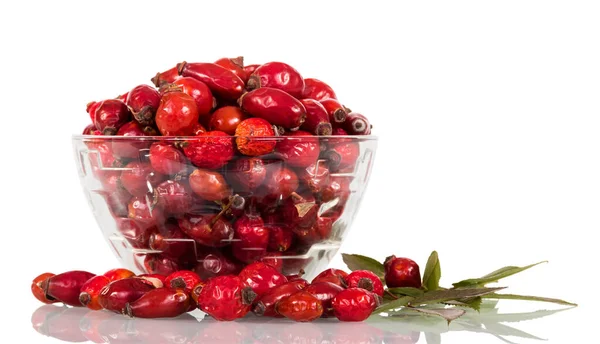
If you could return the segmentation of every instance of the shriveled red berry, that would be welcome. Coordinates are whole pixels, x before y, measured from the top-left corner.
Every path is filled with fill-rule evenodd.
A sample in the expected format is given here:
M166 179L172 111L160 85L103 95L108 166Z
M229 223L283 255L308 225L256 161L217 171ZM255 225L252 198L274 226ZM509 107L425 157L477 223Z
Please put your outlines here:
M240 261L248 263L252 262L260 258L266 254L269 238L269 232L262 219L258 214L251 213L247 213L235 221L234 226L235 233L234 238L234 242L232 243L233 255Z
M345 280L345 279L348 275L348 273L342 270L333 268L332 268L324 270L320 273L313 279L311 283L314 283L323 278L328 278L332 276L337 278L336 282L334 282L335 284L344 286Z
M139 278L129 278L127 279L123 279L112 282L105 286L101 291L98 299L101 307L107 310L120 313L128 302L132 302L138 299L146 293L155 288Z
M165 286L166 284L166 276L161 274L141 274L136 277L142 280L148 284L156 288L161 288Z
M350 288L360 288L365 289L374 293L382 297L384 292L384 287L379 277L372 272L367 270L356 270L349 274L345 279L346 285Z
M44 273L33 279L31 286L31 291L35 298L44 303L50 304L58 301L52 298L48 298L43 288L43 283L49 278L56 275L52 273Z
M323 307L321 301L307 291L302 290L294 294L277 302L276 307L275 306L277 313L295 321L302 322L307 322L312 321L320 317L323 313Z
M102 135L102 133L98 130L96 128L93 124L89 124L89 125L85 127L82 133L82 135L92 135L96 136L98 135Z
M122 186L130 193L135 196L143 196L152 192L152 187L164 180L164 176L154 171L149 163L144 163L136 161L132 161L126 165L121 173L120 181Z
M314 135L332 135L332 126L330 122L329 116L326 110L321 103L316 100L312 99L302 99L301 102L304 106L306 110L307 114L305 121L300 128Z
M115 135L120 127L129 121L131 116L128 108L124 102L114 99L110 99L101 102L95 109L93 122L95 127L105 135Z
M287 282L287 278L270 265L260 262L256 262L246 266L239 274L240 279L247 285L250 286L259 298L271 289Z
M332 135L337 136L345 136L349 135L343 128L335 127L337 128L333 128Z
M224 132L220 131L210 131L186 140L183 145L183 151L187 158L195 165L200 168L217 169L225 165L233 157L234 153L233 141L231 137Z
M249 77L259 66L260 68L260 64L250 64L252 65L247 65L243 68L244 70L247 74Z
M239 56L234 58L220 58L214 63L225 68L229 70L239 77L245 83L246 83L249 75L246 71L244 67L244 60L243 56Z
M300 169L298 172L298 176L303 183L314 194L318 194L322 192L330 183L330 173L327 161L323 160L317 160L317 161L304 168Z
M306 110L300 101L289 94L279 89L266 87L261 87L244 94L238 101L238 103L242 109L252 115L266 120L273 125L281 126L287 129L298 128L303 124L306 118Z
M162 97L156 113L155 120L157 127L163 136L187 136L191 135L195 124L198 123L199 115L195 99L191 96L183 92L174 91L165 93Z
M187 270L183 270L172 273L168 276L165 281L168 288L175 289L180 289L184 290L188 294L192 292L194 286L195 286L203 281L200 278L195 272Z
M230 100L234 100L238 98L242 95L244 88L244 83L240 77L228 69L213 63L188 63L184 61L184 62L178 64L178 71L181 76L194 78L203 82L210 88L213 93L222 98Z
M164 142L156 142L151 145L149 153L149 158L151 166L158 173L166 175L174 175L182 172L187 168L185 155L171 144Z
M321 191L320 197L322 202L329 202L337 199L337 204L341 205L345 204L347 200L351 193L350 188L350 184L352 180L352 177L345 176L341 175L332 175L329 179L329 183L325 185L325 186Z
M265 187L268 194L277 199L286 199L299 188L299 181L295 172L288 168L278 164L274 164L270 167L264 182Z
M307 98L319 101L331 98L332 99L338 99L333 89L328 85L324 82L320 80L312 78L304 78L305 86L302 95L303 100Z
M279 225L271 224L266 225L268 228L270 233L268 249L272 251L283 252L288 250L292 244L293 240L293 232L287 228Z
M139 158L140 154L140 150L147 149L151 144L147 141L143 141L133 138L129 139L125 138L116 138L112 142L112 150L115 157L122 158ZM116 134L117 136L134 137L147 136L142 127L135 121L130 121L120 127Z
M248 118L239 123L235 131L237 149L243 154L250 156L258 156L267 154L273 151L276 145L276 141L268 138L276 136L271 123L261 118Z
M283 254L282 253L277 251L278 252L268 252L262 257L257 261L266 264L274 268L279 272L282 272L283 268L283 262L285 258L283 258ZM269 230L271 229L269 226Z
M109 279L110 283L111 282L122 279L130 278L135 276L135 274L133 271L123 268L115 268L117 269L112 269L104 273L103 276L104 276Z
M130 317L145 318L167 318L176 317L188 311L191 299L188 293L182 290L173 290L165 288L160 288L149 291L135 301L126 303L122 313Z
M304 90L304 80L298 71L288 64L280 62L269 62L257 67L249 78L246 86L250 90L256 89L262 87L268 87L278 89L286 92L296 98L300 99Z
M198 301L199 309L216 319L222 321L231 321L244 316L249 312L250 306L256 297L252 289L243 283L242 279L236 276L228 275L215 277L211 279L203 286L199 286L201 290L198 295Z
M316 220L311 227L306 228L300 227L295 227L293 230L296 235L297 239L305 244L312 244L326 240L330 238L332 228L333 224L333 220L330 218L322 216L318 216Z
M386 259L384 264L385 270L385 280L386 284L389 288L400 287L407 287L420 288L422 285L420 271L418 264L414 261L408 258L398 258L395 256L391 256Z
M199 117L199 118L203 118L209 115L216 103L212 93L209 87L203 82L193 78L189 77L180 77L172 83L181 88L183 92L189 95L195 100Z
M164 217L162 209L158 205L154 205L151 198L135 196L130 201L128 205L128 217L137 221L141 225L148 227L153 227L163 222L164 221Z
M45 298L49 300L56 300L70 306L81 307L82 305L79 300L79 296L81 288L85 282L96 275L85 271L70 271L52 276L42 281L41 282L40 286L44 292Z
M284 138L278 141L276 149L278 155L283 156L284 161L290 165L296 167L306 167L317 162L320 152L320 147L319 140L306 131L298 130L298 131L287 133Z
M139 85L132 89L128 94L126 101L126 105L131 109L133 116L138 123L146 126L154 124L154 118L161 99L161 96L155 88L147 85Z
M209 130L215 130L224 132L230 135L235 135L236 128L242 121L248 118L248 117L239 107L235 106L223 106L215 111L212 115L209 124Z
M151 234L157 230L154 221L149 221L127 218L118 218L116 221L118 231L127 241L133 248L142 249L149 249L148 241Z
M159 87L165 84L169 84L172 83L180 77L179 74L178 69L177 67L173 67L161 73L160 72L155 75L151 80L156 87Z
M190 237L200 244L212 247L222 247L230 244L234 234L234 231L232 225L222 217L215 215L186 214L186 215L178 220L180 228Z
M210 201L220 201L230 196L231 194L231 190L222 174L218 172L202 169L196 169L190 174L189 179L190 186L194 193L203 199Z
M342 321L362 321L368 318L378 306L378 301L377 296L373 293L364 289L358 288L349 288L338 293L334 298L332 304L335 316Z
M160 254L147 254L144 260L144 268L148 273L153 274L168 275L174 272L182 269L179 263L175 260L169 257L164 256Z
M149 239L149 245L152 250L160 251L163 256L176 260L181 261L191 260L194 255L194 244L185 233L181 230L177 224L173 222L175 220L169 220L168 222L159 227L159 231L152 234Z
M293 227L308 228L312 226L316 222L319 209L319 206L316 202L312 194L308 194L304 197L294 192L292 192L290 197L285 200L281 208L281 212L285 223Z
M86 111L90 117L90 118L93 124L94 121L95 115L95 112L97 108L101 103L101 102L92 101L86 104ZM102 133L99 134L102 135Z
M332 303L335 296L339 293L344 290L344 288L336 284L329 282L318 282L314 283L311 283L305 290L314 296L321 301L324 309L322 317L330 317L334 315L333 310Z
M191 191L183 184L179 182L171 180L166 180L154 188L154 203L159 204L164 210L167 215L175 216L182 215L190 209L193 201Z
M348 113L346 109L340 102L335 99L329 98L320 101L321 103L327 111L330 121L334 126L340 123L344 123L347 117Z
M245 191L250 191L255 190L260 186L261 186L266 177L267 169L264 161L259 158L240 158L232 162L227 174L229 178L235 185L238 189Z
M307 287L308 283L304 280L294 280L296 281L287 282L271 289L266 293L257 299L257 301L251 311L258 316L275 317L282 317L274 310L277 302L292 295L301 290Z
M325 158L329 161L329 166L331 171L342 171L348 169L353 169L357 160L358 160L360 153L360 145L356 142L352 142L342 141L331 144L328 150L324 154Z
M94 310L98 310L103 309L99 302L99 296L101 291L104 287L110 283L110 280L106 277L102 275L98 275L91 278L83 284L80 290L79 299L80 303L84 306L90 309Z
M343 124L346 132L352 135L371 135L371 124L365 116L361 114L352 112L352 113L348 114L347 118Z
M198 256L198 263L196 266L195 271L201 278L206 279L218 276L237 274L240 272L243 267L241 263L225 254L219 250L213 250Z

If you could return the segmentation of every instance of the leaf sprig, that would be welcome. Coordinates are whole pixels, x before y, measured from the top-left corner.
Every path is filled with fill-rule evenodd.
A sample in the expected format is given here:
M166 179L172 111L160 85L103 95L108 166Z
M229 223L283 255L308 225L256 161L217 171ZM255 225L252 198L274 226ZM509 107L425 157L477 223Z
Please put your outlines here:
M577 304L558 299L536 296L496 293L507 287L487 287L488 284L498 282L502 279L519 273L546 262L545 261L521 267L513 266L503 267L481 277L466 279L452 284L453 288L444 288L440 286L441 272L441 266L438 253L434 250L429 257L422 278L422 288L405 287L393 288L386 288L382 303L373 314L385 314L391 316L408 310L426 315L440 316L450 322L465 314L464 308L469 308L479 311L483 299L499 299L546 302L569 306L577 306ZM374 273L383 281L385 280L385 269L383 264L375 259L366 256L355 254L342 254L343 260L350 270L368 270ZM432 308L431 305L438 305L440 308Z

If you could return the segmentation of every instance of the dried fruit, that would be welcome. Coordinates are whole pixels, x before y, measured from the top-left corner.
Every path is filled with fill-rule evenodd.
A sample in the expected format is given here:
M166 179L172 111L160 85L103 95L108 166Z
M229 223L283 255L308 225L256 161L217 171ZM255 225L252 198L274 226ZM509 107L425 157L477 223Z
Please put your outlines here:
M243 68L247 75L250 76L259 66L260 68L260 64L250 64L252 65L247 65Z
M260 186L261 186L266 177L267 169L264 161L260 158L241 158L233 161L228 171L228 176L238 189L245 191L250 191L255 190Z
M200 310L210 315L217 320L226 321L230 321L244 316L250 311L250 306L256 297L256 295L251 288L247 286L243 283L242 279L236 276L229 275L215 277L207 281L204 286L200 285L201 291L198 293L194 291L198 296L197 300Z
M298 129L298 131L287 133L284 138L280 140L277 144L276 150L279 156L281 156L287 164L296 167L306 167L318 161L320 152L319 139L306 132Z
M187 158L195 165L200 168L217 169L225 165L233 157L234 153L233 141L231 137L224 132L220 131L210 131L186 140L183 145L183 151Z
M141 141L134 138L126 139L116 138L112 143L112 151L115 157L122 158L139 158L140 150L148 148L150 143L146 141ZM130 121L119 128L116 134L117 136L132 137L146 136L146 134L137 121Z
M179 74L178 69L177 67L173 67L161 73L157 73L151 80L156 87L159 87L165 85L163 84L168 84L172 83L180 77Z
M188 294L192 292L193 288L198 284L202 282L200 278L195 272L187 270L182 270L173 273L166 277L165 284L168 288L174 289L180 289L184 290Z
M369 317L377 307L379 303L376 295L373 293L364 289L358 288L349 288L338 293L334 298L332 304L335 316L342 321L363 321Z
M248 117L241 109L235 106L223 106L216 110L211 116L209 124L209 130L215 130L224 132L230 135L235 135L236 128L240 123Z
M371 135L371 124L365 116L361 114L352 112L352 113L348 114L347 118L343 124L346 132L352 135Z
M178 220L180 228L190 237L200 244L212 247L222 247L230 244L233 238L234 232L232 225L218 214L215 215L187 214Z
M347 169L354 169L355 164L358 159L360 155L360 147L358 143L353 141L343 141L337 142L331 144L328 150L323 154L325 158L329 161L329 166L331 171L343 171Z
M199 118L203 118L209 115L212 110L215 106L216 102L210 89L205 83L194 78L188 77L180 77L172 83L177 86L186 94L190 96L194 99Z
M330 173L327 161L323 160L317 160L317 161L302 169L298 171L298 176L304 185L314 194L320 194L330 183Z
M348 273L339 269L331 268L325 270L320 273L312 280L311 284L324 281L331 282L337 285L341 286L345 288L345 279L348 275ZM333 278L330 280L328 279Z
M368 270L356 270L346 276L345 281L348 288L361 288L372 292L382 297L384 292L384 287L379 277L372 272Z
M249 78L246 86L250 91L258 88L265 87L273 88L281 90L291 95L296 98L300 99L304 89L304 80L297 70L287 64L280 62L269 62L257 67Z
M174 272L182 269L179 263L173 259L159 254L147 254L144 260L144 265L145 269L148 273L153 274L168 275Z
M219 65L212 63L191 63L183 62L176 65L181 76L194 78L203 82L210 88L213 93L222 98L230 100L234 100L238 98L242 95L244 88L244 82L233 72Z
M202 169L195 169L189 177L190 186L195 194L208 201L220 201L230 196L231 194L231 190L222 174L218 172Z
M261 262L256 262L246 266L238 275L241 280L247 285L250 286L257 296L259 298L271 289L287 282L287 278L271 266Z
M136 121L140 124L146 126L154 124L154 118L161 99L160 93L153 87L146 85L138 85L129 92L126 100L126 104L130 109Z
M253 116L267 120L271 124L281 126L287 129L298 128L304 123L306 116L306 110L300 101L289 94L276 88L262 87L242 95L238 101L241 108Z
M307 100L307 98L316 100L321 101L327 99L338 99L335 93L331 87L322 81L312 78L304 78L305 85L304 89L302 93L302 98Z
M147 194L152 192L152 187L161 182L164 178L164 176L154 171L149 163L144 163L133 161L126 165L121 173L120 180L121 185L130 193L135 196L144 196Z
M246 71L244 67L244 60L243 56L239 56L234 58L221 58L214 63L229 70L239 77L244 83L246 83L249 75Z
M146 293L155 288L139 278L129 278L127 279L123 279L112 282L107 285L101 290L98 301L102 308L118 313L120 313L128 302L132 302L138 299Z
M192 134L195 124L198 123L199 115L195 99L191 96L183 92L174 91L165 93L161 98L160 103L156 112L155 121L158 129L163 136L188 136Z
M299 188L299 181L295 172L288 168L278 164L274 164L269 167L269 171L265 179L264 183L267 193L272 197L279 199L286 199Z
M386 259L384 264L385 270L385 280L386 284L389 288L400 287L407 287L420 288L422 283L418 264L409 258L398 258L393 255Z
M294 321L303 322L312 321L322 316L323 308L321 301L307 291L302 290L294 294L277 302L276 307L276 312Z
M329 98L320 101L326 110L329 116L330 121L334 126L340 123L344 123L347 117L348 113L345 107L335 99Z
M99 302L100 293L103 288L110 283L110 280L106 277L102 275L98 275L91 278L84 283L81 287L79 296L79 300L82 305L90 309L94 310L98 310L103 309Z
M307 286L305 290L320 300L323 306L323 317L330 317L334 316L332 303L335 296L339 293L344 290L344 288L336 284L329 282L314 282Z
M103 274L107 279L111 282L122 279L130 278L135 276L134 272L127 269L121 268L115 268L117 269L112 269Z
M287 282L271 289L266 293L260 297L253 307L252 312L258 316L277 317L282 317L274 310L277 302L292 295L301 290L307 287L308 283L303 279Z
M87 280L95 276L94 274L84 271L71 271L63 273L57 275L51 276L41 282L40 287L44 292L45 298L48 300L55 300L71 306L78 307L82 306L79 300L79 296L81 288Z
M191 192L185 185L173 180L168 180L163 182L154 188L154 199L153 203L157 204L164 210L165 214L172 216L177 216L183 214L190 209L193 201Z
M184 154L169 143L163 142L156 142L151 145L149 153L149 158L151 166L158 173L166 175L174 175L183 172L186 168L186 159Z
M51 277L56 275L52 273L43 273L33 279L31 286L31 291L35 298L42 302L47 304L51 304L58 301L52 298L48 298L44 290L43 285L46 280Z
M95 127L105 135L115 135L120 127L129 121L131 116L129 110L124 102L114 99L113 99L103 101L95 108L93 122Z
M138 275L137 277L149 285L154 287L155 288L161 288L165 286L166 284L166 276L161 274L141 274L143 275Z
M269 138L275 135L272 125L266 120L259 118L248 118L239 123L235 131L237 149L244 155L253 156L265 155L273 151L276 145L276 141Z
M271 251L283 252L288 250L292 244L293 238L293 232L286 227L274 224L267 224L265 225L269 230L270 234L269 239L268 249Z
M319 206L316 202L313 196L309 194L304 197L294 192L292 192L290 197L286 199L282 206L281 210L285 223L296 228L309 228L316 222L319 209Z
M129 317L148 318L165 318L176 317L188 311L190 304L190 296L185 291L179 290L172 290L164 288L160 288L149 291L135 301L126 304L122 312Z
M300 128L314 135L332 135L332 126L330 122L329 116L327 111L321 103L316 100L312 99L302 99L301 102L305 108L307 116L304 122Z

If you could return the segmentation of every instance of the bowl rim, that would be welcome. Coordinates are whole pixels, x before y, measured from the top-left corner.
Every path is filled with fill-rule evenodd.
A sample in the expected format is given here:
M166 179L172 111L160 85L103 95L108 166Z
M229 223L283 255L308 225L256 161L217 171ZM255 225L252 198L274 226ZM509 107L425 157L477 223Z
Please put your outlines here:
M106 135L94 135L72 134L72 140L132 140L147 141L176 141L202 138L203 136L128 136ZM328 139L340 139L357 141L360 140L377 140L380 138L376 135L325 135L321 136L311 135L285 136L235 136L227 136L233 138L245 138L255 140L271 140L294 139L305 139L309 138ZM215 136L218 137L227 137L225 136Z

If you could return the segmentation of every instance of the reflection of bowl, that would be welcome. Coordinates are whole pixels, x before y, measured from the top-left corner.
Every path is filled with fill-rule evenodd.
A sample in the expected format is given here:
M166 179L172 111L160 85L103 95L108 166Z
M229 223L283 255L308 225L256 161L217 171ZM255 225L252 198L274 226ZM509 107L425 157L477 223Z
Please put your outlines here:
M182 152L188 147L212 142L210 137L152 137L74 136L73 141L81 181L95 217L105 237L124 266L132 270L166 274L179 269L193 269L205 278L220 274L234 273L247 263L261 259L282 268L287 275L304 269L310 278L317 270L325 267L337 251L355 215L367 184L378 140L371 136L307 136L252 138L253 142L276 145L272 153L255 158L243 155L236 150L231 157L221 154L214 155L211 163L193 161L208 165L198 169ZM237 219L245 214L252 224L240 230ZM219 137L217 144L233 140L237 138ZM209 151L215 146L207 145Z

